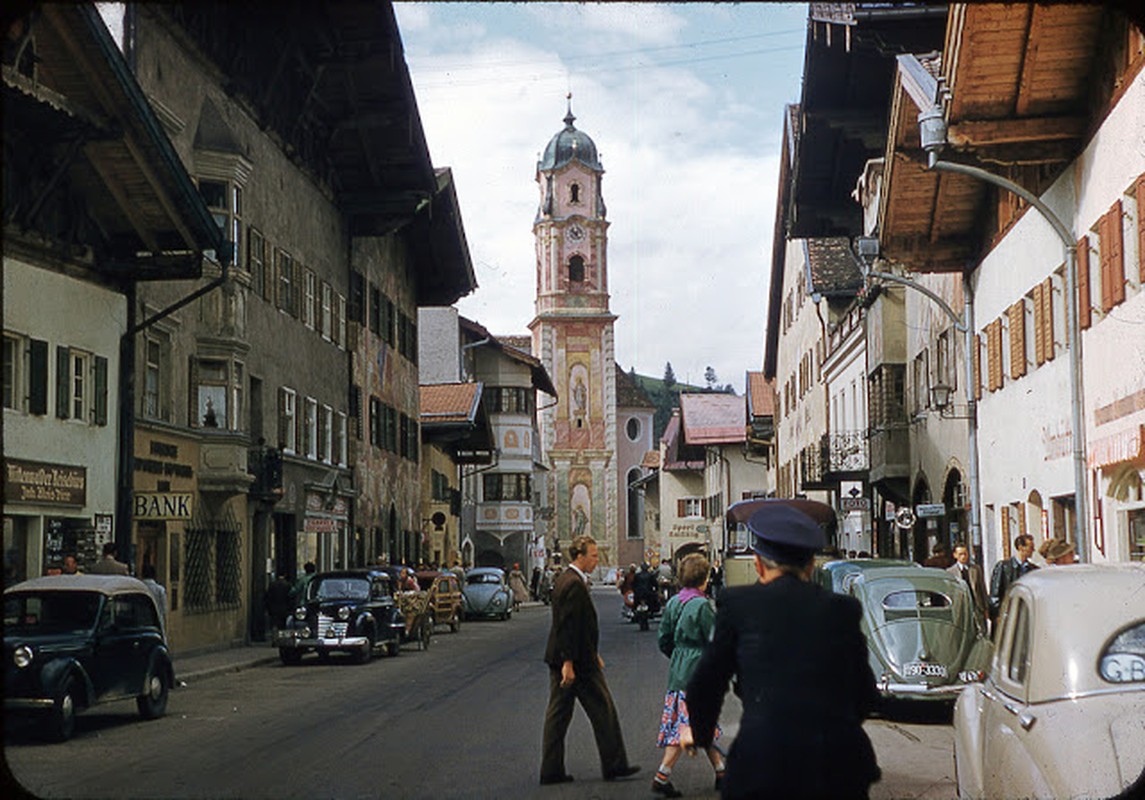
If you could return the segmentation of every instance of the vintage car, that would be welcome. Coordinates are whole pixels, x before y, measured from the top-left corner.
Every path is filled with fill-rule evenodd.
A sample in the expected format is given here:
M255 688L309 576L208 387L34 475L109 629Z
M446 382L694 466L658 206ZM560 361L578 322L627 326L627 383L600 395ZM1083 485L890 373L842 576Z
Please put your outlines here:
M379 569L366 568L324 572L316 574L307 585L306 594L284 628L276 631L273 642L278 649L282 663L289 665L298 664L306 652L314 651L322 658L333 652L349 652L361 663L369 661L376 650L381 649L391 655L398 655L406 620L395 601L391 588L389 574Z
M958 700L954 709L955 761L959 797L966 798L1006 797L1047 798L1138 796L1145 778L1145 564L1124 563L1107 565L1073 565L1041 569L1024 576L1009 588L1000 614L996 648L985 680L970 687Z
M507 584L505 573L502 569L493 567L476 567L467 571L465 585L462 589L465 618L488 617L505 620L511 617L513 600L512 593Z
M827 562L819 567L819 580L834 591L856 597L864 607L861 626L868 643L869 661L880 692L886 697L914 700L941 699L952 701L963 688L982 678L992 651L991 641L980 634L972 601L965 583L941 569L879 559L857 559Z
M458 576L451 572L433 571L418 571L415 576L421 589L428 594L430 621L432 625L448 624L452 632L457 632L460 628L464 613L461 586Z
M74 734L76 712L101 702L134 698L140 715L148 720L164 715L174 674L159 611L145 583L127 576L63 575L35 578L18 584L4 591L5 713L37 713L51 737L62 742Z

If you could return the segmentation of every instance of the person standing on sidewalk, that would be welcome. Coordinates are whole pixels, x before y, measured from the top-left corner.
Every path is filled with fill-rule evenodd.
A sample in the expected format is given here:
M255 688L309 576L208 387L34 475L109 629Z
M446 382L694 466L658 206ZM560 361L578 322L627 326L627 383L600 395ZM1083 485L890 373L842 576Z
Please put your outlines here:
M681 733L691 726L686 700L686 686L711 636L715 621L715 611L712 603L705 593L709 582L710 564L702 554L693 553L681 560L678 571L679 580L683 588L667 602L659 627L658 647L670 660L667 688L656 746L665 749L661 764L652 782L652 793L667 797L679 797L683 794L673 786L670 778L675 764L683 751L680 743ZM721 790L725 767L723 757L714 744L708 748L708 755L715 771L715 789ZM718 724L713 738L719 738Z
M597 544L591 536L582 533L574 538L569 549L571 562L556 580L552 592L552 624L545 653L550 675L550 696L545 716L540 781L542 785L570 782L574 778L564 770L564 740L577 700L585 711L593 728L605 781L632 776L640 767L629 764L616 709L603 673L604 663L598 652L599 638L598 618L588 588L588 574L597 567L599 557Z

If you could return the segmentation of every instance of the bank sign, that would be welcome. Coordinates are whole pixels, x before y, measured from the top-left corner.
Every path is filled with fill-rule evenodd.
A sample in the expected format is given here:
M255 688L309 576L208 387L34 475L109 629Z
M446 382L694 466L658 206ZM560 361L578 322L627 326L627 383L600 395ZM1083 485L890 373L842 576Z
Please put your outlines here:
M192 516L192 492L135 492L134 497L133 518L137 520L189 520Z

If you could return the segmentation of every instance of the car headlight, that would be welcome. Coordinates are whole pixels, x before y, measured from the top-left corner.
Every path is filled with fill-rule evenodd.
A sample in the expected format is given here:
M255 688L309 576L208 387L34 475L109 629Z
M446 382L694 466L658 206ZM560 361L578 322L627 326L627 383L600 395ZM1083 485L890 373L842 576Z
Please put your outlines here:
M348 620L350 616L351 610L348 606L341 606L337 611L337 618L343 621Z
M500 606L504 604L504 598L499 595L493 598L493 606Z
M21 645L15 649L13 656L15 666L21 669L25 668L32 663L34 656L33 650L29 647L25 645Z
M298 631L300 638L306 639L310 637L311 633L310 629L304 626Z
M305 621L306 617L306 608L300 605L294 612L294 616L297 621Z
M984 681L985 673L982 671L976 671L970 670L959 672L959 680L964 683L971 683Z

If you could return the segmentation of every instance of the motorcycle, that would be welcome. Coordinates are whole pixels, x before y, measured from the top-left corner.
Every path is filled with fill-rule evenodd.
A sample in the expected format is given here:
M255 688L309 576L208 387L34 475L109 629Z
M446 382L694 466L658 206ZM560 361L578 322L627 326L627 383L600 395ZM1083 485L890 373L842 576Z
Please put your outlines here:
M644 595L637 599L633 596L632 615L632 620L638 624L641 631L645 631L649 630L651 620L659 615L660 609L660 604L656 595Z

